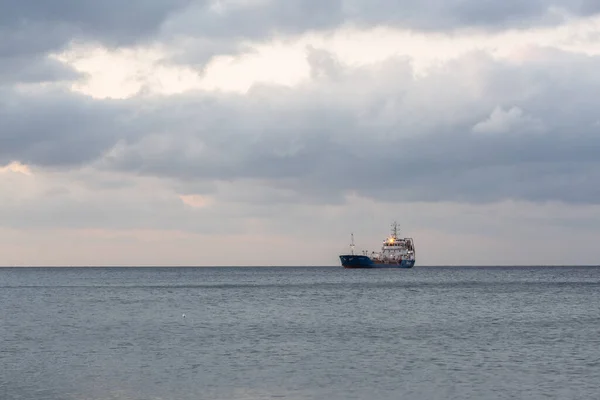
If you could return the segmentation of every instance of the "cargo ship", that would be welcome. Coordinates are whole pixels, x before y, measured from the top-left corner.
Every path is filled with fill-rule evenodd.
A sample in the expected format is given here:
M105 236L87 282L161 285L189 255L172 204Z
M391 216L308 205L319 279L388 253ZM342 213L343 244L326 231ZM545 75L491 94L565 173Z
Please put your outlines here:
M343 268L412 268L415 264L415 250L413 238L400 238L398 235L398 225L395 221L392 225L391 235L386 238L383 242L380 252L371 252L371 254L364 250L361 254L354 254L354 235L351 233L351 254L339 255Z

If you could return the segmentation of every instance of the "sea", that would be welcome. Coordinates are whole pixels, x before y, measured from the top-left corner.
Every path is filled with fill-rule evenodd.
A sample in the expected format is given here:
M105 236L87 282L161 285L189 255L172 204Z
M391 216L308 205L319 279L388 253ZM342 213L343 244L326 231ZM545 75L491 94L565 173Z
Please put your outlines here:
M600 395L600 267L431 267L417 266L412 269L347 270L340 267L123 268L0 268L0 400L210 400L303 399L343 400L426 399L598 399Z

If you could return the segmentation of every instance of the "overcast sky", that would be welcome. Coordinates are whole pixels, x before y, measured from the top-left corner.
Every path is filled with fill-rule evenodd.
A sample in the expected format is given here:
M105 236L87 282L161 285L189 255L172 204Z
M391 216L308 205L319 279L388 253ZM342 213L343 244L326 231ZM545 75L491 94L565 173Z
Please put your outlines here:
M394 219L401 224L401 235L415 238L417 265L600 264L600 213L600 3L596 0L428 0L416 1L367 0L92 0L0 0L0 265L339 265L338 255L347 251L351 231L359 250L378 250Z

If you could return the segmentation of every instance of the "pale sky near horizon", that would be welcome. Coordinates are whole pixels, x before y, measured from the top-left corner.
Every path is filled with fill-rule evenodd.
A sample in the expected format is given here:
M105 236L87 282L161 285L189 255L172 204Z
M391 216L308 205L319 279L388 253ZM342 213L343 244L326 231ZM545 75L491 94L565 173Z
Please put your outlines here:
M403 235L414 238L418 265L600 264L600 17L600 3L593 0L508 0L492 3L479 0L426 0L419 2L380 0L134 0L129 2L78 0L0 1L0 265L339 265L338 255L347 252L351 231L359 250L377 250L396 219Z

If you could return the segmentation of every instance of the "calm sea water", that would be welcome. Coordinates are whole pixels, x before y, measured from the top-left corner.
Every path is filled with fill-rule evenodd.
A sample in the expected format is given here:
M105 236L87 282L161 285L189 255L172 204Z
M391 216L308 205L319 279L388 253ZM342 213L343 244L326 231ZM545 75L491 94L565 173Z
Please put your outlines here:
M72 400L303 399L596 399L600 394L600 268L583 267L529 268L494 268L416 267L411 270L345 270L341 268L54 268L0 269L0 399Z

